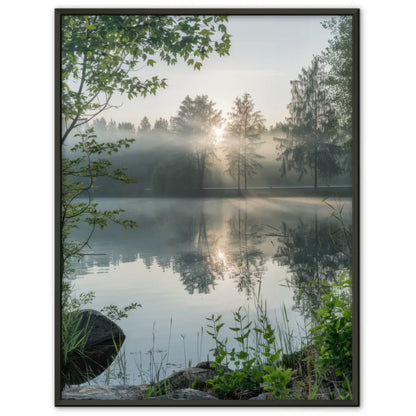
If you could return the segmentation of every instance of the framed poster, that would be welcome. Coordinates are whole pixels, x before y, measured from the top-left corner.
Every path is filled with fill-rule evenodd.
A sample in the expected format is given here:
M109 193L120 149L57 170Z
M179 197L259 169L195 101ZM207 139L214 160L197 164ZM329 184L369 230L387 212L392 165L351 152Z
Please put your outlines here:
M359 402L359 161L358 156L359 11L355 9L171 9L57 9L56 20L56 405L139 405L357 406Z

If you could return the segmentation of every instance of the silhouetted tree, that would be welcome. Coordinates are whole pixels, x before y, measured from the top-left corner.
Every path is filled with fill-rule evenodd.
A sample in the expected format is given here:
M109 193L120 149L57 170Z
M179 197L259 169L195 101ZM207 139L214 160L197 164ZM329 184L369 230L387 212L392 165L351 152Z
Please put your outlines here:
M85 124L104 111L112 107L111 100L114 94L125 94L128 99L155 93L160 89L167 87L166 80L154 75L148 78L138 78L134 73L141 65L152 66L157 65L156 60L173 66L181 60L199 71L203 61L215 52L220 56L228 55L231 42L226 25L227 17L223 15L213 16L134 15L66 15L62 16L61 74L62 84L62 116L64 128L61 141L64 142L73 129Z
M108 131L110 134L114 134L116 132L117 126L116 122L111 119L110 120L110 121L107 126Z
M134 124L133 124L129 122L123 122L118 124L118 129L134 133L135 132L135 128Z
M159 118L159 119L155 121L154 128L154 130L160 130L167 131L168 129L168 120L167 120L163 118Z
M352 126L353 102L353 67L352 16L337 16L323 22L322 26L331 32L332 38L328 40L329 45L322 54L320 58L323 63L328 66L328 78L327 80L329 92L334 106L339 123L342 137L341 141L343 145L345 152L342 162L344 170L351 173L352 171L352 139L353 135Z
M222 122L221 111L215 109L215 103L209 100L207 95L200 95L193 99L188 96L183 100L176 116L171 118L171 124L173 132L187 142L194 160L197 179L197 185L198 189L202 189L204 185L204 179L206 174L207 168L215 155L214 143L215 129L220 127Z
M330 31L333 37L328 41L329 45L322 54L320 58L321 62L329 67L327 81L329 93L341 127L344 131L345 137L344 143L350 142L352 135L353 79L353 54L352 31L352 16L337 16L323 22L322 26Z
M99 134L105 133L107 129L107 124L105 118L101 117L103 118L93 120L93 127L95 131Z
M326 75L319 65L319 60L314 58L310 67L301 71L297 80L291 81L291 88L292 99L288 106L290 116L287 120L287 138L274 138L278 143L276 147L278 154L277 160L283 160L282 173L285 174L287 170L293 169L299 173L299 181L310 168L314 178L314 187L316 192L318 184L318 175L328 180L334 175L341 173L339 158L343 151L339 143L339 127L336 115L329 95Z
M258 161L262 156L257 153L256 150L260 144L260 134L265 130L264 119L260 111L255 111L253 101L249 93L245 93L241 98L237 97L234 102L234 106L228 115L229 119L227 126L226 142L224 147L226 155L227 165L227 170L233 178L237 180L237 187L239 192L241 188L241 180L244 184L244 189L247 189L247 184L248 178L254 176L257 172L261 165Z
M146 132L150 131L151 127L151 125L149 120L145 115L141 121L138 130L138 132Z

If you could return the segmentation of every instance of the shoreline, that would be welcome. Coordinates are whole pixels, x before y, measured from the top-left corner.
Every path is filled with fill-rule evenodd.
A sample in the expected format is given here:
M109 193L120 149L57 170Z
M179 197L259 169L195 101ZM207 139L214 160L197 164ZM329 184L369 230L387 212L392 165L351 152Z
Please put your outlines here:
M352 185L342 185L340 186L319 186L316 192L313 186L289 186L277 187L273 186L267 187L252 187L246 190L239 190L236 188L205 188L200 191L181 193L158 193L151 190L139 190L136 194L120 195L95 193L92 197L97 198L188 198L238 198L269 197L324 197L330 196L339 197L352 197L353 193L353 189Z

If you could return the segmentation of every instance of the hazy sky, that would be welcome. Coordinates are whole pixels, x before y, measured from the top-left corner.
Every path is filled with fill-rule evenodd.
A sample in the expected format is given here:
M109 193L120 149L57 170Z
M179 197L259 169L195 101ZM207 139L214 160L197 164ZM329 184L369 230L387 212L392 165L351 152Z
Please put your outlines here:
M230 16L227 31L232 35L231 42L230 56L220 57L214 54L204 63L200 71L196 71L181 62L174 66L169 67L163 63L158 63L153 67L147 67L134 74L140 77L156 76L167 78L168 88L161 90L154 96L134 99L130 101L125 97L114 97L113 104L118 105L123 104L119 108L106 111L103 115L107 120L111 118L118 122L133 122L136 126L144 116L148 116L152 124L159 117L169 118L176 114L181 101L189 94L192 98L199 94L207 94L211 100L215 102L224 115L230 110L234 99L246 92L252 94L257 110L261 110L265 117L267 126L283 120L287 114L286 107L290 100L290 80L295 79L303 66L308 67L313 57L326 48L330 35L328 30L322 28L320 23L327 17L313 16Z

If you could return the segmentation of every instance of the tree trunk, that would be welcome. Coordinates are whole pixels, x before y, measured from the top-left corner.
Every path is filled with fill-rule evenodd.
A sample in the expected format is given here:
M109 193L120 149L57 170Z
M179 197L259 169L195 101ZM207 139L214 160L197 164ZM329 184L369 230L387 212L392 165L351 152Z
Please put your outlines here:
M314 188L315 194L317 191L318 182L317 178L318 176L317 163L317 145L316 140L315 138L314 159Z
M247 190L247 145L248 147L247 138L247 120L245 120L244 131L244 186L246 192Z
M246 192L247 190L247 157L245 153L244 162L244 186Z
M204 183L205 165L205 161L206 157L205 153L203 153L199 156L197 156L197 176L198 174L197 183L198 189L202 191Z
M315 278L317 282L318 294L318 299L320 299L321 293L321 285L319 271L319 247L318 228L318 224L317 213L315 209L315 225L314 223L315 229L315 254L314 258L315 266ZM319 307L321 307L321 303L320 302Z
M317 154L317 141L318 121L318 101L317 90L318 86L316 86L315 93L315 121L314 142L314 192L317 193L318 179L318 172L317 165L318 161Z
M241 137L239 137L238 157L237 172L238 193L239 194L240 194L241 186L240 188L241 172Z

